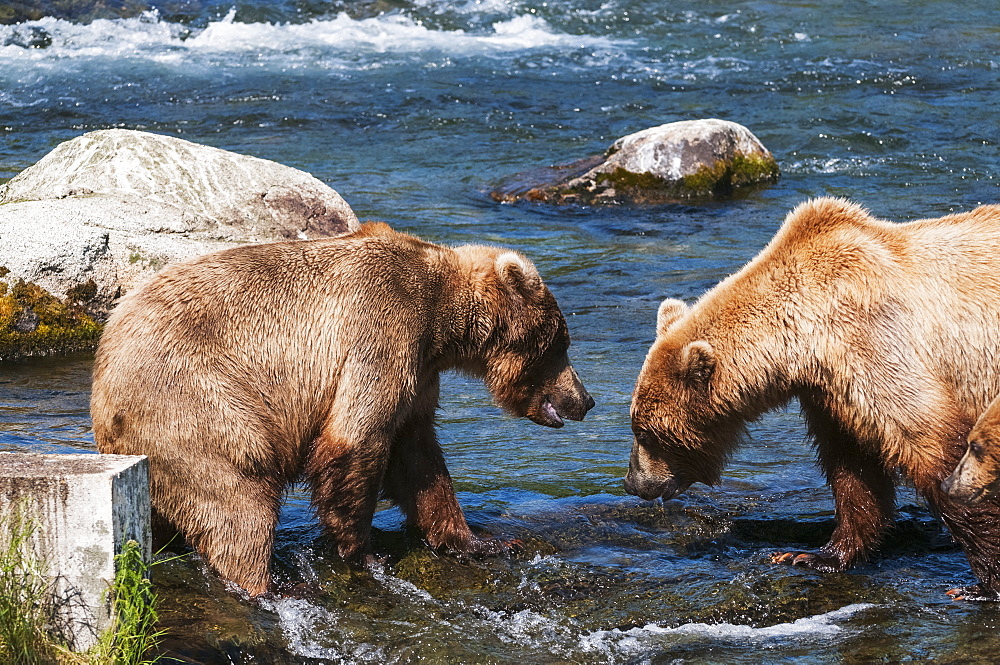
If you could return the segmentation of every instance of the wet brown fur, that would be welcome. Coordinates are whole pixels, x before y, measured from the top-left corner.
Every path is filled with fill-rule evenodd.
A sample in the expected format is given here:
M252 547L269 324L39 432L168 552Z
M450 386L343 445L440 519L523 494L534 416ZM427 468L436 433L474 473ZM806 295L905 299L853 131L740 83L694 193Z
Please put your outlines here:
M162 528L176 527L214 570L255 596L270 588L269 566L279 508L286 486L304 474L320 519L345 558L360 559L368 552L371 521L380 492L396 501L431 546L461 552L497 552L501 544L472 535L454 493L433 426L441 371L454 368L484 378L498 404L512 413L555 427L552 412L579 420L593 404L568 361L569 331L555 300L528 259L509 250L480 246L442 247L396 232L383 224L366 224L355 234L340 238L239 247L167 267L140 289L124 298L110 317L96 356L92 401L95 439L101 452L149 455L155 522Z
M1000 591L1000 502L992 499L973 506L958 505L941 490L941 483L961 457L971 425L1000 390L1000 206L984 206L967 213L901 224L875 219L862 208L843 200L826 198L801 204L757 257L689 307L669 299L660 308L657 337L646 358L632 400L632 423L636 436L626 488L642 497L670 496L695 482L715 483L745 424L796 397L799 401L836 502L837 527L827 546L795 560L822 570L843 570L875 549L894 516L894 470L900 469L941 516L963 548L986 593Z

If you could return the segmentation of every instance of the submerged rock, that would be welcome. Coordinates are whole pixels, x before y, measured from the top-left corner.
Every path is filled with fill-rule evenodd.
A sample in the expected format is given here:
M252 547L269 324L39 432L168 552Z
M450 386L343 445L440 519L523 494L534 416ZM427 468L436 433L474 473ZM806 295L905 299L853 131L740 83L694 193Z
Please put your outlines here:
M86 134L62 144L0 188L0 282L7 290L0 297L12 296L20 284L28 284L87 319L84 325L100 327L118 298L166 264L242 243L332 236L357 230L360 222L340 194L305 172L262 159L245 156L167 136L124 130L103 130ZM23 312L0 317L0 358L60 351L65 334L49 335L54 330L33 304ZM87 332L89 344L98 336Z
M717 119L672 122L617 139L603 156L590 157L564 165L526 172L514 176L491 193L493 199L500 202L523 200L559 205L572 204L588 205L621 203L643 205L728 195L738 188L778 180L779 169L774 157L748 129L736 123Z
M151 3L133 0L117 0L110 2L87 0L18 0L13 2L0 2L0 24L12 24L40 19L47 16L82 23L88 23L97 19L111 19L137 16L152 9Z

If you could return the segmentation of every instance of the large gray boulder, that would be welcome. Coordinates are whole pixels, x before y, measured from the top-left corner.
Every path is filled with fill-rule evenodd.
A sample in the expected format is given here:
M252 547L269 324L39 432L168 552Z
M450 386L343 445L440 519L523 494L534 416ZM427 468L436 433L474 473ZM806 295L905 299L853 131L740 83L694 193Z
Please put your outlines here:
M333 236L354 231L360 226L356 216L340 194L307 173L276 163L188 142L177 138L127 130L105 130L88 133L62 144L0 188L0 341L8 329L23 337L89 320L97 331L117 299L167 263L244 243ZM46 351L46 342L25 351L5 350L0 343L0 357ZM59 325L47 321L44 314L63 307Z
M734 122L713 119L668 123L620 138L611 145L604 155L586 158L569 164L530 171L514 176L491 193L494 199L501 202L524 200L554 204L652 204L728 195L738 188L776 180L780 173L773 156L747 128Z

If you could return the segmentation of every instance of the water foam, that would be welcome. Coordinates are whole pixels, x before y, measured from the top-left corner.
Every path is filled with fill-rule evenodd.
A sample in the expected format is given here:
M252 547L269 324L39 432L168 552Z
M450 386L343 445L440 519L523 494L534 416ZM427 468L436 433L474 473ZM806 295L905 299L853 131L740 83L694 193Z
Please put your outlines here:
M288 642L288 648L293 654L304 657L325 659L329 662L338 664L386 662L385 652L377 646L345 640L333 648L318 645L313 636L328 632L330 627L338 625L338 617L328 610L303 599L278 598L260 600L261 606L277 615L285 637Z
M741 643L758 643L787 638L828 637L839 633L844 629L836 623L874 606L866 603L856 603L825 613L799 619L792 622L760 627L728 623L691 623L673 627L665 627L653 624L627 630L596 631L581 638L581 647L585 652L620 653L638 653L648 649L666 637L708 639Z
M277 59L284 64L322 61L326 57L356 61L359 57L388 54L394 57L438 51L449 56L506 54L542 49L610 48L615 44L607 37L567 34L556 31L542 18L528 14L494 22L482 30L434 30L403 14L387 14L376 17L354 19L343 13L329 19L317 19L304 23L243 23L234 20L235 12L231 12L200 30L161 20L154 11L136 18L95 21L87 25L49 18L13 26L0 26L0 56L4 60L55 60L68 57L144 58L167 62L223 54L260 60ZM28 32L42 30L51 40L46 48L25 48Z

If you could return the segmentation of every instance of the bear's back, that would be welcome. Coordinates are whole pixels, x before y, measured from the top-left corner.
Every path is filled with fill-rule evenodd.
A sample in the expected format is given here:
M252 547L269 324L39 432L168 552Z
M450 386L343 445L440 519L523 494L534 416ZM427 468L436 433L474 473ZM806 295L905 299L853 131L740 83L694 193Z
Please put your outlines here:
M362 356L388 359L417 344L422 333L419 300L433 297L434 285L425 283L433 266L448 262L449 251L382 226L342 238L242 246L168 266L120 302L109 319L96 354L91 405L95 437L102 450L123 453L158 449L158 440L200 438L207 445L206 432L250 422L244 434L273 441L301 441L311 436L317 420L335 397L348 366ZM185 418L173 417L170 412L185 412ZM130 425L120 420L127 413Z
M359 233L339 238L240 246L167 266L144 285L122 299L109 318L101 344L109 346L129 340L147 348L160 344L165 352L193 354L224 352L227 347L263 343L270 339L322 336L322 331L312 328L328 320L359 315L372 315L384 301L409 287L418 288L422 271L443 249L396 232L383 225L365 224Z

